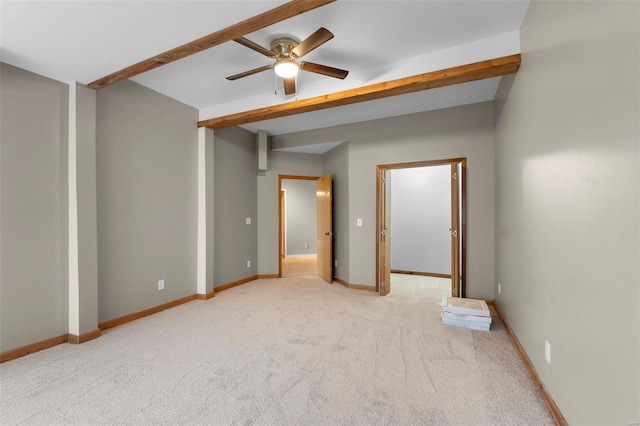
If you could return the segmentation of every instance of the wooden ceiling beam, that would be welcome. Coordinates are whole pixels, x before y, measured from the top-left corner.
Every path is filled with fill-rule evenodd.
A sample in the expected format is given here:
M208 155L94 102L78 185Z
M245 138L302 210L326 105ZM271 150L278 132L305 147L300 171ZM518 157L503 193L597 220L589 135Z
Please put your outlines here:
M329 94L248 111L200 121L197 127L207 127L215 130L234 126L330 108L431 89L506 75L517 72L521 62L521 54L508 56L407 77Z
M175 48L108 75L88 84L88 87L98 90L121 81L205 50L269 26L292 17L331 3L336 0L293 0L285 4L221 30Z

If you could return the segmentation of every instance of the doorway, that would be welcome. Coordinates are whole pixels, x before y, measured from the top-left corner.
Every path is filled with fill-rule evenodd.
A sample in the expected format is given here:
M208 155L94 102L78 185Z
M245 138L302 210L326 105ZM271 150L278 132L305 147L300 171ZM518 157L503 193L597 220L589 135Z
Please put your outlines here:
M388 295L394 282L398 283L398 289L412 286L421 289L424 294L442 294L463 297L465 289L464 285L466 260L465 250L466 236L466 158L382 165L377 167L377 204L376 289L382 295ZM443 284L450 287L449 292L446 287L442 290Z
M297 277L313 275L317 275L316 224L316 185L317 177L280 175L279 181L279 277Z

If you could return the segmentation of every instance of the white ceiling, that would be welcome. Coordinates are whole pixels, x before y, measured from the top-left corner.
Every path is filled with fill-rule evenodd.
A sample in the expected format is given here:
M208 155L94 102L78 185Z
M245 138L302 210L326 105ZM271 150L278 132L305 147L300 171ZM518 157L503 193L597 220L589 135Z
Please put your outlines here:
M268 48L272 39L284 35L302 40L323 25L336 36L303 59L349 70L350 74L344 81L305 72L299 73L297 98L301 99L519 52L519 30L530 0L402 1L339 0L333 3L247 35L249 39ZM259 1L9 1L0 2L0 59L5 62L62 81L76 81L86 84L113 72L273 8L286 2L265 0ZM285 96L281 90L275 95L275 76L269 71L234 81L225 80L226 76L271 63L270 59L234 42L230 42L137 76L131 80L199 109L201 120L294 100L295 96ZM272 135L490 100L493 99L499 82L497 78L487 80L247 125L248 130L266 129Z
M341 140L343 141L338 141L318 143L309 145L302 145L293 147L279 148L271 148L272 151L293 152L299 153L314 154L323 154L347 141L345 140Z

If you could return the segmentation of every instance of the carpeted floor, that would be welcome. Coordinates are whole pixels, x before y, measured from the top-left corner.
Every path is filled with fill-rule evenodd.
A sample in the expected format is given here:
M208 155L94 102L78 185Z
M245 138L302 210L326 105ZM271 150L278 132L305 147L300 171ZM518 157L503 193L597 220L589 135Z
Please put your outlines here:
M394 295L406 298L421 297L425 296L434 297L440 299L445 296L451 296L451 279L426 276L411 274L403 274L391 273L391 284L390 293Z
M375 424L470 425L542 425L554 423L497 317L490 332L473 331L441 325L439 299L426 297L380 296L372 292L352 290L311 277L303 278L260 280L224 291L207 301L197 300L104 332L101 338L81 345L65 344L0 365L0 421L1 425L26 424L254 424L371 425Z

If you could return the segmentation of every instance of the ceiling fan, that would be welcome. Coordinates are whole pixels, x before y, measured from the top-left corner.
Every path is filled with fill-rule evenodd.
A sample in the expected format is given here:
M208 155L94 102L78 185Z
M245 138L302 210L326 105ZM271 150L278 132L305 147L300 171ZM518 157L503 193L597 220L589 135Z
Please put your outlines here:
M273 64L257 68L227 77L226 80L236 80L254 74L273 69L277 75L283 79L285 94L289 95L296 92L296 76L299 70L311 72L339 79L343 79L348 75L348 71L316 63L297 60L333 38L334 36L330 31L322 27L300 43L288 37L275 38L272 42L269 50L243 37L233 40L238 43L275 60Z

